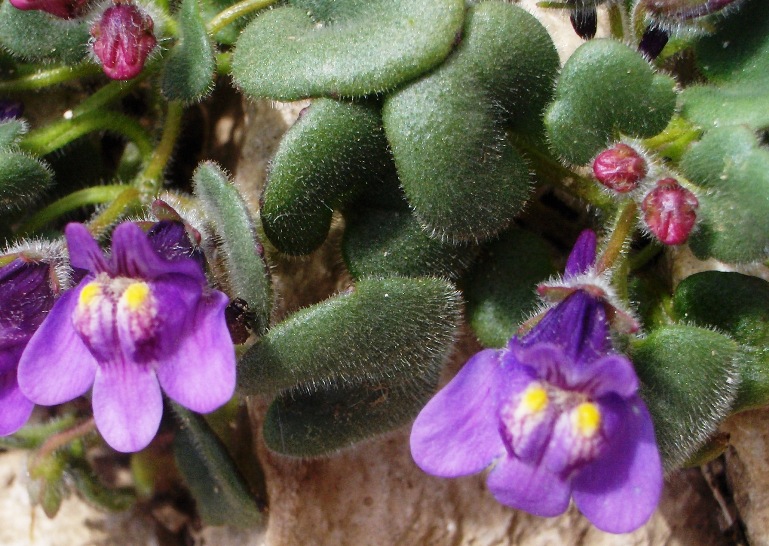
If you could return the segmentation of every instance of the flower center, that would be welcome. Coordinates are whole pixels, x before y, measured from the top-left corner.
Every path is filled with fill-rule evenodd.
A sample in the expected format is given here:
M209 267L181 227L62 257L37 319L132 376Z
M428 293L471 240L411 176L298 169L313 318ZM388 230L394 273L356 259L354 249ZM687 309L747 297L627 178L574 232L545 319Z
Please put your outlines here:
M111 278L105 274L101 274L83 287L79 295L78 303L73 314L73 323L76 330L99 361L111 360L119 350L128 351L134 359L146 344L154 340L157 327L157 304L150 285L142 280L121 277Z
M502 435L510 451L522 460L535 461L544 456L554 471L566 470L593 459L600 454L606 441L600 431L604 421L601 408L584 393L564 389L542 380L531 382L527 387L501 406L500 414Z

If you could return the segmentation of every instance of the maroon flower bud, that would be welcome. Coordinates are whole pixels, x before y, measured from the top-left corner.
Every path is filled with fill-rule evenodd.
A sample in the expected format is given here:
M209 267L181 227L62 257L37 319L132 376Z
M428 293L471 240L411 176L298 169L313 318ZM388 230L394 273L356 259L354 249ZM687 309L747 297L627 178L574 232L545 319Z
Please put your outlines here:
M639 183L647 174L647 164L645 159L633 148L623 143L619 143L597 155L593 163L593 172L596 179L605 186L619 193L626 193L636 189Z
M647 194L641 205L644 215L644 219L650 231L663 243L667 245L676 245L683 244L687 240L696 220L696 213L699 203L695 195L690 191L683 187L672 177L657 181L656 187Z
M42 11L63 19L70 19L83 15L88 4L88 0L10 0L11 5L20 10L37 10Z
M651 25L646 28L639 43L638 49L650 62L658 57L667 43L670 37L670 32L655 25Z
M9 99L0 99L0 123L20 118L22 116L24 109L24 104L20 102Z
M688 20L709 15L722 10L735 2L735 0L642 0L643 8L652 15L680 20Z
M93 25L90 32L94 40L92 44L94 54L101 62L103 70L109 78L117 80L127 80L135 77L141 72L148 56L157 44L153 31L154 24L152 18L145 12L137 6L129 2L123 3L117 3L105 10L100 20Z
M580 38L588 40L593 38L595 36L597 29L597 12L595 6L589 6L587 7L576 7L571 10L570 17L570 21L574 30Z

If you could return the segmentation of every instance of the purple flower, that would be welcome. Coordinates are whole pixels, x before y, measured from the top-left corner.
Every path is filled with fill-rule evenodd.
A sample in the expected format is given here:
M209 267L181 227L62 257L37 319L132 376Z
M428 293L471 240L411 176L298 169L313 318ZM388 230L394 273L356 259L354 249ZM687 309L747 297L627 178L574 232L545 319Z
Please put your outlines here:
M630 360L612 352L606 308L603 299L584 289L577 289L545 314L541 321L525 336L511 339L505 350L483 350L469 360L455 378L432 399L415 420L411 437L412 458L425 472L442 477L455 477L476 473L493 464L488 477L488 488L500 503L541 516L557 516L565 511L572 497L580 510L597 528L614 533L630 532L646 522L658 504L662 485L662 468L650 416L638 393L639 383ZM595 236L590 232L580 238L568 262L566 278L586 274L595 257Z
M78 286L61 297L27 346L19 365L19 383L24 394L37 404L56 405L83 395L93 384L92 402L96 425L106 441L118 451L130 452L142 449L153 439L161 420L163 404L161 389L174 401L196 412L210 412L230 400L235 388L235 357L223 313L229 299L223 293L209 289L199 262L183 256L168 259L157 252L146 234L134 223L122 223L112 233L112 254L108 259L82 224L67 225L66 235L73 267L89 271Z
M26 423L35 405L20 391L17 379L17 367L23 351L35 331L40 325L55 301L51 273L51 264L19 257L0 269L0 436L14 433Z

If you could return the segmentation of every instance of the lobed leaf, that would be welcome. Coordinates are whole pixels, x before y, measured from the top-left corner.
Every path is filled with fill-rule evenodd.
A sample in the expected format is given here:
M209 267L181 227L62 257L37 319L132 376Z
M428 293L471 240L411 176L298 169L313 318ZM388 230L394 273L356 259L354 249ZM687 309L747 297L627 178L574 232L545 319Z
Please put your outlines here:
M722 420L727 416L738 390L740 375L738 363L741 353L737 344L725 335L706 329L688 325L679 324L660 328L632 344L630 354L642 383L641 395L647 404L653 419L657 440L666 470L670 471L679 467L699 450L715 431Z
M386 380L321 389L310 393L291 391L280 395L270 406L265 417L264 428L264 439L269 448L282 454L300 457L317 457L331 454L360 441L396 428L412 420L427 402L437 387L440 363L436 361L433 367L422 376L406 381L393 382Z
M684 174L701 189L697 194L699 201L696 227L689 239L689 246L699 258L713 257L722 261L739 263L755 261L769 256L769 150L761 146L754 133L746 127L734 126L711 130L683 156L680 166Z
M308 254L318 248L326 238L331 224L333 210L341 207L357 195L366 184L379 185L392 171L378 106L373 103L351 103L319 98L302 115L293 127L285 134L273 159L267 185L262 196L261 218L265 233L269 239L280 251L295 255Z
M728 334L743 346L742 355L739 359L740 383L733 410L737 411L763 406L769 403L769 283L759 278L732 272L708 271L689 276L677 286L673 300L673 308L679 320L687 320L703 326L710 326Z
M297 312L281 323L276 325L244 354L239 363L238 376L239 388L244 394L273 393L298 386L310 392L326 388L369 382L392 381L396 378L416 378L437 367L449 351L459 321L460 300L452 285L448 281L432 278L361 279L351 292L344 293Z
M383 106L383 121L404 192L416 216L427 230L442 238L459 241L479 241L490 237L504 228L521 209L529 193L529 173L524 159L506 138L506 127L536 137L541 127L541 113L549 99L558 64L557 54L548 33L535 18L519 7L501 2L485 2L469 8L462 39L455 52L438 69L385 98Z
M212 162L205 162L200 164L193 175L194 192L200 200L206 215L210 219L219 238L229 282L233 298L241 298L247 302L249 311L254 314L250 325L258 335L265 333L268 327L272 308L272 289L268 271L259 251L260 243L249 212L240 195L219 166Z
M238 40L232 62L232 73L236 83L248 96L288 101L317 96L346 97L360 97L389 90L432 69L448 55L464 19L464 2L460 0L358 0L308 1L294 0L290 5L263 12L245 29Z
M676 103L675 82L671 77L655 73L653 68L638 52L626 45L610 39L589 40L578 48L565 64L557 84L555 99L546 112L545 122L549 139L554 151L569 163L585 165L602 149L622 135L642 138L653 136L665 129L674 112Z
M186 102L199 101L213 89L213 82L216 65L213 48L207 32L205 23L201 16L198 0L183 0L178 18L180 35L178 41L173 47L168 58L165 62L161 85L162 94L169 100L181 100Z
M180 424L174 439L174 454L178 468L196 501L196 508L203 521L209 525L233 525L244 528L262 525L265 519L259 506L223 444L207 424L204 418L185 409L177 404L173 404L174 412Z
M526 320L536 308L538 301L535 289L537 284L547 279L556 273L550 249L543 239L529 232L516 228L506 232L485 251L483 258L476 263L468 276L465 288L468 321L479 341L486 347L504 347L516 332L520 324Z
M39 11L21 11L12 6L10 2L4 2L0 7L0 46L15 57L34 62L56 62L66 64L74 64L82 62L87 52L87 45L90 39L89 28L90 22L85 19L66 21L61 20Z
M434 276L452 279L458 278L477 254L477 246L470 244L455 244L430 237L422 228L414 216L407 210L363 209L360 214L348 217L342 244L343 257L353 278L358 279L373 276L385 277L392 276L418 277L423 276Z

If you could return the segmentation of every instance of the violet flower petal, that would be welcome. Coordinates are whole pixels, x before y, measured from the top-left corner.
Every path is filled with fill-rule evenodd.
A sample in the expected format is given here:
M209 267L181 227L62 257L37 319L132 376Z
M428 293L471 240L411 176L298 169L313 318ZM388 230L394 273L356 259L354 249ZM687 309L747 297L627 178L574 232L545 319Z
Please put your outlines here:
M608 355L596 361L592 362L587 366L577 366L572 368L572 372L567 379L570 387L575 387L594 398L600 397L610 393L616 393L623 398L628 398L634 395L639 387L639 382L632 364L624 355Z
M489 474L487 485L489 489L499 503L539 516L550 517L562 514L569 505L571 489L568 481L549 471L544 465L524 463L514 456L502 458Z
M595 233L591 230L584 230L578 238L568 258L563 278L567 279L587 272L594 263L596 259L596 251L597 241Z
M179 342L177 350L164 358L157 368L157 376L164 391L173 400L195 412L204 413L210 412L224 404L232 397L236 385L235 366L235 354L224 317L224 310L228 303L227 296L219 292L214 292L200 299L196 308L191 312L185 329L187 333Z
M79 223L71 223L66 226L65 233L72 267L90 271L96 274L104 272L110 272L109 266L101 249L90 233L84 225Z
M97 362L75 330L72 323L73 312L78 300L80 290L74 289L64 293L51 310L46 319L31 338L19 362L18 379L22 392L35 403L45 405L56 405L73 399L85 393L93 382L97 367Z
M21 391L18 385L16 369L13 369L0 375L0 436L4 436L15 432L21 428L27 421L32 412L34 405Z
M92 405L96 426L104 439L115 450L123 452L136 452L147 446L156 434L162 417L163 403L160 387L154 371L147 366L140 366L133 362L116 361L102 364L97 371L93 387Z
M418 466L428 473L440 477L454 477L472 474L483 470L497 457L506 451L497 426L498 390L503 383L504 370L500 364L500 350L486 349L473 356L452 380L430 400L417 417L412 429L410 441L412 457Z
M583 290L577 290L547 312L541 320L518 342L523 346L531 346L541 343L558 344L575 362L589 362L597 359L612 351L609 333L609 325L604 304Z
M624 417L625 423L612 440L610 449L592 463L584 467L573 481L573 496L578 508L598 529L613 533L624 533L637 529L651 517L659 501L663 483L662 465L657 447L651 418L643 402L637 396L627 402L627 411Z
M116 227L112 235L112 266L115 273L121 276L146 279L150 280L166 274L180 274L196 280L203 286L207 283L201 267L192 259L166 260L157 254L147 236L137 225L131 222L125 222Z

